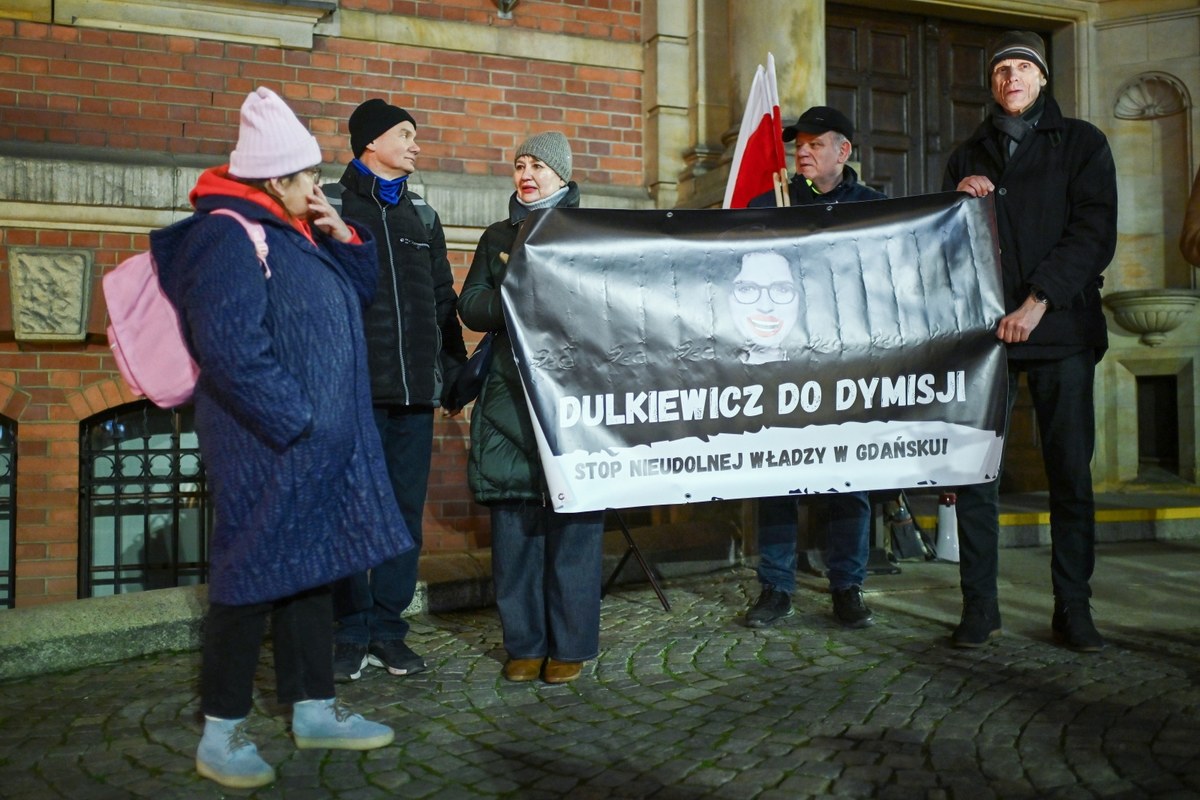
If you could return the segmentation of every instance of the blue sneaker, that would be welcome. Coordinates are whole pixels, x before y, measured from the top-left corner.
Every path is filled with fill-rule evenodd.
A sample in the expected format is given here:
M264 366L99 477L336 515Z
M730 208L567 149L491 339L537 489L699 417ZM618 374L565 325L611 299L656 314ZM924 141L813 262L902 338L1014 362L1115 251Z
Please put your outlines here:
M196 767L198 774L221 785L232 788L253 788L268 785L276 779L275 770L259 756L256 747L247 737L245 732L246 718L230 720L219 719L206 716L203 735L196 754Z
M388 726L366 720L360 715L352 712L335 698L324 700L308 700L295 703L293 707L292 731L297 747L304 749L323 748L353 750L369 750L384 747L394 740L394 731Z

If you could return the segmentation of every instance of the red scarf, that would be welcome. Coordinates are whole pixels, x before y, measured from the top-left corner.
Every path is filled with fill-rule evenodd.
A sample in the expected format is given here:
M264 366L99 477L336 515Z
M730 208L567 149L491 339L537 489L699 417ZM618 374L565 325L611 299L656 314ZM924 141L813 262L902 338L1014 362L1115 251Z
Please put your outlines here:
M302 234L316 246L309 223L293 216L273 197L257 188L240 182L230 177L228 164L211 168L203 172L189 195L189 201L194 207L199 198L217 195L242 199L258 204L283 221L289 224Z

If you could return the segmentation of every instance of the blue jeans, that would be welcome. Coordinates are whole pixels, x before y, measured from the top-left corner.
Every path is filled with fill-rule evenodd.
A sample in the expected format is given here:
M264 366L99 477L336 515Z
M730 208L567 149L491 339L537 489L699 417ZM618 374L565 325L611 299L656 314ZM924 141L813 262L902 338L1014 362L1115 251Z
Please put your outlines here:
M540 658L548 656L560 661L581 662L598 656L602 576L603 512L560 514L534 501L497 502L491 506L492 568L497 605L503 629L504 648L511 658Z
M871 503L866 491L827 495L829 522L827 530L825 556L830 587L835 590L862 585L866 580L870 543ZM790 496L762 497L758 501L758 542L760 558L757 574L761 584L790 594L794 590L797 555L796 537L797 511L795 498Z
M1095 562L1095 511L1090 463L1094 449L1094 407L1093 403L1094 353L1090 350L1060 360L1009 362L1009 413L1017 393L1019 373L1024 370L1036 413L1044 465L1048 481L1052 547L1051 573L1054 595L1066 601L1091 597L1090 582ZM999 525L999 476L991 482L958 488L956 507L960 545L960 583L964 601L994 600L997 596Z
M340 643L367 645L372 642L404 641L410 626L403 616L414 596L418 575L418 564L422 541L422 522L432 455L434 409L421 407L375 408L374 416L380 435L389 477L400 511L414 542L412 549L378 565L368 572L357 573L334 584L335 613L338 620L335 640Z

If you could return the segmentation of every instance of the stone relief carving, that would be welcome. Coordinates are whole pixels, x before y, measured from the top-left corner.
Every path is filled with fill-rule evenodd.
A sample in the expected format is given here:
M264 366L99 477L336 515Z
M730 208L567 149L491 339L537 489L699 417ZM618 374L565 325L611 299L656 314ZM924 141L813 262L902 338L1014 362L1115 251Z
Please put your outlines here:
M83 341L87 335L87 318L91 305L93 253L87 250L34 247L12 247L10 251L10 289L13 305L14 336L19 341Z
M1147 72L1134 77L1128 81L1118 90L1113 113L1118 119L1135 120L1149 120L1169 116L1184 111L1188 106L1188 93L1182 82L1169 74L1156 72Z

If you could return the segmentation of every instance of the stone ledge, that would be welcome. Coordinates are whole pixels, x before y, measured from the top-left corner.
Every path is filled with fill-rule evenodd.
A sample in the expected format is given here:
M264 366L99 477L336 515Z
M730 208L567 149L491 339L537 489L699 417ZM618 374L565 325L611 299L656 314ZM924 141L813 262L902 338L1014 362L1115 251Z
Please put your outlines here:
M0 143L0 225L19 227L64 227L143 231L167 225L190 212L187 196L202 171L223 160L156 153L136 156L126 152L84 147L54 147L24 143ZM506 215L513 188L510 178L500 176L471 176L449 173L417 171L409 182L438 212L452 248L473 249L483 228ZM590 184L582 187L581 205L590 208L623 209L652 209L654 204L646 188ZM329 179L338 180L340 168Z
M161 652L198 650L207 602L206 587L179 587L0 611L0 680L43 673L69 670ZM420 560L420 580L409 613L444 613L493 605L490 549L468 551L426 554ZM659 574L676 575L712 569L714 561L725 567L732 563L729 536L733 526L689 525L687 545L677 544L683 525L631 530ZM624 547L619 533L606 539L605 577L612 571ZM630 563L622 574L621 583L645 580L636 564ZM708 560L688 563L699 554ZM724 561L712 553L726 553Z
M183 587L156 590L42 606L0 611L0 679L74 669L90 665L168 651L194 649L199 643L200 623L207 605L204 587Z

